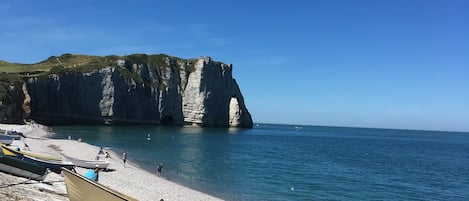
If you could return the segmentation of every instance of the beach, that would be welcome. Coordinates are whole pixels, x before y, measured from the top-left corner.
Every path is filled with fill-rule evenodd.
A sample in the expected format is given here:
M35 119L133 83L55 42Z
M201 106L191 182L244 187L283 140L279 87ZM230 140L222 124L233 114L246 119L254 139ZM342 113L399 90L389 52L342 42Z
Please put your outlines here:
M122 160L122 153L115 153L110 150L104 150L109 151L111 158L105 158L102 154L100 160L107 160L111 162L108 168L113 171L101 171L99 175L99 183L139 200L194 200L222 200L220 199L167 180L165 178L156 176L156 165L155 172L149 172L142 169L128 160L124 167ZM7 130L12 130L23 133L26 137L14 142L12 146L19 147L21 150L44 155L57 156L64 154L67 156L87 160L93 160L98 154L100 148L74 139L67 140L57 139L49 139L51 133L48 132L48 128L39 124L16 125L4 124L0 124L0 129ZM61 175L51 172L48 174L43 182L31 181L25 178L9 175L0 171L0 197L4 200L44 200L51 201L68 200L66 187L64 179ZM76 171L80 174L84 174L87 170L76 166Z

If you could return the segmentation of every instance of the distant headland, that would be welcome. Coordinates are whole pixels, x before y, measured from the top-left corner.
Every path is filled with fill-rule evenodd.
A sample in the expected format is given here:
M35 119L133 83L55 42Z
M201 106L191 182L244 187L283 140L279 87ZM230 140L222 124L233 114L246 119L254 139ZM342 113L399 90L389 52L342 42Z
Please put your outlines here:
M139 124L162 125L191 125L207 127L236 127L251 128L253 124L251 116L246 106L240 89L232 75L232 65L228 65L221 62L214 61L209 57L204 57L192 59L183 59L163 54L135 54L123 56L112 55L103 57L86 55L64 54L60 56L52 56L45 60L34 64L22 64L0 61L0 123L21 123L28 119L47 125L120 125Z

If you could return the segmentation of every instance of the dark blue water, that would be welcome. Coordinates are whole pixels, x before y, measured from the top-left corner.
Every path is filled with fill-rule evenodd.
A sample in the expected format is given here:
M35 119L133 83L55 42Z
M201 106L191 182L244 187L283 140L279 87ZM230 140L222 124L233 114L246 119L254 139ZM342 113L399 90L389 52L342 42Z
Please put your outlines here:
M297 127L290 125L259 124L253 129L240 130L213 128L190 128L135 126L129 127L112 127L80 126L52 127L56 138L81 138L86 142L99 146L109 147L118 154L127 149L129 159L148 171L156 172L157 163L164 162L163 176L173 181L227 200L469 200L469 133L398 130L307 126ZM146 141L147 133L152 133L152 141Z

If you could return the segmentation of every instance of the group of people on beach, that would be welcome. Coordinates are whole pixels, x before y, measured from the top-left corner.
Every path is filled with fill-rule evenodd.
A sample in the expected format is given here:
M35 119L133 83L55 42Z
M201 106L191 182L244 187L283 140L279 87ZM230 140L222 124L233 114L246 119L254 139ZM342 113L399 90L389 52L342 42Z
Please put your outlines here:
M99 176L99 169L100 171L99 165L95 165L97 166L93 169L89 169L83 176L91 180L98 182ZM109 152L107 151L104 152L103 146L102 148L101 146L98 152L98 155L96 156L96 160L99 160L99 156L102 154L106 155L105 156L105 158L111 158ZM122 157L124 169L127 166L125 166L127 159L127 150L124 150L123 154L122 152ZM162 171L163 167L163 163L162 162L157 165L157 176L161 176Z
M105 151L105 153L103 147L100 147L100 148L96 157L95 156L95 160L99 160L100 159L100 155L104 155L105 158L111 158L111 157L108 151Z
M96 165L94 169L89 169L83 176L91 180L98 182L99 176L99 165ZM157 165L157 176L161 176L161 174L163 167L163 163L159 163L161 164ZM125 150L122 155L123 165L125 168L125 164L127 159L127 151ZM98 153L97 160L99 159L99 154L104 154L103 149L102 147L101 147ZM108 152L106 150L106 158L110 157Z
M161 176L161 173L163 168L163 164L161 161L161 163L157 165L157 176ZM125 149L122 155L123 164L124 168L126 163L127 157L127 152Z

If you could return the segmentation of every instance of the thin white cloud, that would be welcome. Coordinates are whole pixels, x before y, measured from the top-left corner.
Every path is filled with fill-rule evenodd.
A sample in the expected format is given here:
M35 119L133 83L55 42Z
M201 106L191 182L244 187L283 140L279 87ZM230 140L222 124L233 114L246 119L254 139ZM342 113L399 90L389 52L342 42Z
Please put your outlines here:
M229 39L223 38L209 38L208 40L207 38L208 43L214 46L223 46L231 44L231 41Z
M259 64L260 65L278 65L286 63L287 59L286 57L282 56L263 56L265 57L260 57L255 59L255 63Z
M248 56L240 57L239 60L232 61L237 67L248 68L252 67L261 68L278 68L284 65L288 62L288 58L284 56L275 56L259 55L257 56Z
M200 37L204 37L211 36L212 34L210 31L210 27L212 27L208 24L194 24L189 26L190 28L190 33L194 34L196 36Z
M48 19L35 17L31 16L22 16L20 17L16 17L9 23L11 23L18 27L19 26L31 26L31 25L35 26L46 25L52 22L52 20Z
M196 24L193 24L188 26L190 31L186 34L190 34L189 38L193 38L192 44L193 43L198 44L193 46L197 46L203 45L216 46L225 46L231 44L231 40L227 38L220 35L213 26L207 23L200 23Z
M82 40L87 38L87 32L83 33L83 32L71 30L66 28L65 28L56 27L51 29L45 30L36 30L36 31L32 36L37 39L39 40L52 41L71 41Z

